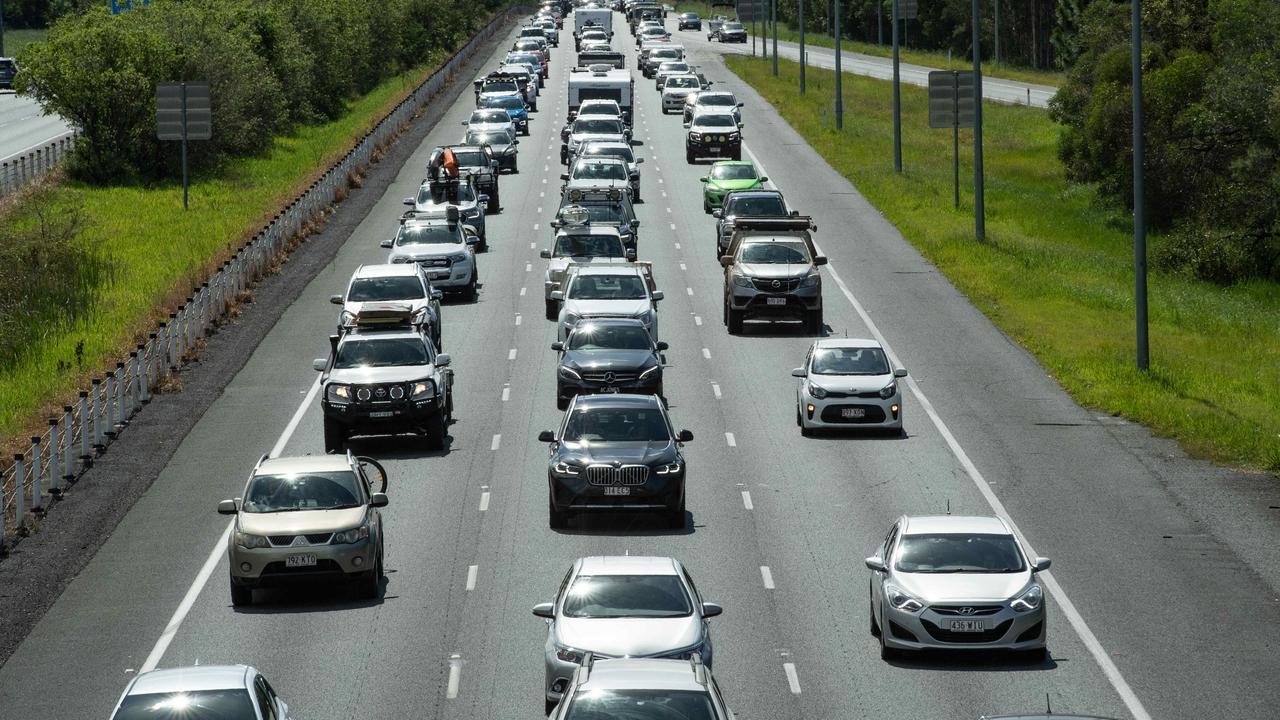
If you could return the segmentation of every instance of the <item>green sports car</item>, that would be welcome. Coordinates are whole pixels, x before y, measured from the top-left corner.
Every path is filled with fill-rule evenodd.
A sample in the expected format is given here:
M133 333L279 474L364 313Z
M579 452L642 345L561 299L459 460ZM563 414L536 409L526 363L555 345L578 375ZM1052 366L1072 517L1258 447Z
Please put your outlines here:
M740 190L748 190L761 188L768 178L758 174L753 164L748 161L719 161L712 164L709 174L701 179L704 184L704 212L711 213L713 209L721 207L725 196L729 191Z

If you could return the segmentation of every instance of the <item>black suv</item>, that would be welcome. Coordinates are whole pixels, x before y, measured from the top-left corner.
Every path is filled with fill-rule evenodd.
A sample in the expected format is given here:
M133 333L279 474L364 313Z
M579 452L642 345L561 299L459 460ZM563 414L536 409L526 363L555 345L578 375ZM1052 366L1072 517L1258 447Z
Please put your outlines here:
M0 57L0 88L13 89L13 82L18 70L17 62L13 59Z
M663 358L660 353L668 349L667 342L654 342L641 319L634 318L600 318L579 322L564 341L553 343L551 347L560 354L557 370L557 408L563 410L567 408L573 397L593 393L614 393L623 392L663 396Z
M749 190L734 190L727 193L722 202L722 207L712 211L713 217L717 219L715 255L717 262L727 249L737 219L742 218L773 217L785 217L799 214L788 208L782 193L777 190L760 188Z
M330 357L315 359L313 366L321 374L321 390L325 452L343 452L348 439L355 435L384 435L413 433L426 435L430 449L443 450L447 428L453 412L452 392L453 378L449 355L437 352L423 326L412 324L411 309L406 305L402 322L387 324L388 314L379 312L375 326L357 313L353 328L341 336L330 335Z
M548 473L550 526L554 529L566 527L570 512L585 510L647 509L663 512L668 528L679 529L684 527L686 464L679 445L694 438L689 430L674 431L663 402L656 395L606 394L575 397L557 431L542 431L538 440L551 444Z

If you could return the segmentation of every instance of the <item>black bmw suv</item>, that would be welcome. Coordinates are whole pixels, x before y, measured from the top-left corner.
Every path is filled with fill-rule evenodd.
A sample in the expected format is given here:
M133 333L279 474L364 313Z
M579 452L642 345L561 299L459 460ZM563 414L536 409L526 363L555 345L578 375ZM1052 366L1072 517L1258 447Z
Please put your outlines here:
M679 447L694 438L689 430L674 431L663 402L655 395L605 394L578 397L573 400L558 431L547 430L540 433L539 440L551 444L548 473L550 526L554 529L566 527L570 513L575 511L641 509L662 512L670 529L684 528L686 464Z
M664 341L655 343L641 320L636 318L601 318L579 322L564 341L553 343L551 347L560 353L557 371L557 408L565 410L574 396L595 393L631 393L663 395L663 360L660 353L669 347Z

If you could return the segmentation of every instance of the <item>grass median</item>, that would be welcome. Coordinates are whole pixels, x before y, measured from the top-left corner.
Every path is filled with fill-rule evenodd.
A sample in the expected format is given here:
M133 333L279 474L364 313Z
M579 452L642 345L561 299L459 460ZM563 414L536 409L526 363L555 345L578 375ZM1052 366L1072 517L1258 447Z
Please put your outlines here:
M725 64L764 96L788 122L897 227L899 231L1004 332L1024 346L1079 403L1141 423L1178 442L1192 454L1249 469L1280 472L1280 284L1258 281L1223 287L1180 276L1150 274L1151 370L1135 370L1131 219L1127 213L1097 205L1092 187L1066 183L1055 149L1060 129L1040 110L992 104L984 105L987 243L973 241L971 135L962 131L961 209L952 209L951 132L927 129L926 91L910 86L902 87L903 175L892 171L892 84L846 74L844 81L845 128L838 133L823 114L833 94L834 73L816 68L807 70L808 93L798 93L798 64L782 61L778 79L772 76L769 62L729 55Z
M270 150L259 156L233 160L217 170L190 179L190 210L183 211L181 182L102 187L67 181L41 192L40 202L54 212L78 207L83 218L77 240L95 249L107 267L85 282L95 285L93 306L67 328L52 327L11 366L0 368L0 438L15 436L43 412L83 385L88 376L99 371L167 316L168 310L266 222L289 199L305 188L324 167L347 151L371 127L435 69L419 68L388 79L350 105L339 119L320 125L299 127L292 135L277 138ZM30 207L20 204L2 211L0 221L42 222Z

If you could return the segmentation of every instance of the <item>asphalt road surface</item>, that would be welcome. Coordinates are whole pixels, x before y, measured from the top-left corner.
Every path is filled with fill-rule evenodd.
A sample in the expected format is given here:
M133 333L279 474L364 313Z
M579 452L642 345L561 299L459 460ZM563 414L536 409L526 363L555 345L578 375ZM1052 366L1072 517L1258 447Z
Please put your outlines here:
M478 302L445 305L444 344L456 367L456 417L446 452L432 454L410 439L358 442L355 450L382 458L390 475L385 596L365 603L344 591L302 590L263 594L251 609L231 608L223 544L230 525L214 511L219 500L237 495L260 453L322 453L321 423L311 359L325 354L337 311L328 301L358 264L382 262L405 197L419 184L432 145L456 141L472 100L465 91L328 267L304 290L93 559L0 670L0 716L61 719L105 717L131 674L147 667L242 662L260 667L300 718L532 718L542 711L543 624L529 609L552 597L565 570L579 555L673 554L687 564L704 597L726 607L714 621L716 676L740 719L975 718L984 713L1042 710L1047 693L1055 710L1140 718L1274 718L1280 697L1280 614L1275 511L1266 509L1271 485L1190 460L1143 430L1076 406L1023 350L1005 338L762 101L694 42L694 59L744 101L748 152L796 207L814 216L830 266L823 272L828 335L882 336L911 377L905 403L907 437L800 437L794 422L794 368L812 339L791 328L756 328L731 338L720 323L721 270L712 258L713 220L701 212L700 167L685 165L680 119L660 114L652 83L637 77L639 154L644 157L639 251L664 289L662 336L671 346L665 383L676 428L690 428L687 527L672 533L643 517L610 514L558 533L547 529L546 448L535 436L560 418L554 403L554 324L542 319L542 271L558 189L558 131L565 114L566 64L573 50L567 29L529 138L520 138L520 174L502 177L503 212L489 219L490 252L479 259L483 287ZM1037 554L1048 556L1049 660L1035 664L1000 656L930 656L891 664L881 661L868 627L866 558L898 514L943 512L1008 514ZM614 41L632 50L625 30Z
M71 131L71 126L63 119L55 115L46 115L33 99L26 97L21 97L8 90L2 90L0 94L0 161L4 160L53 141Z

